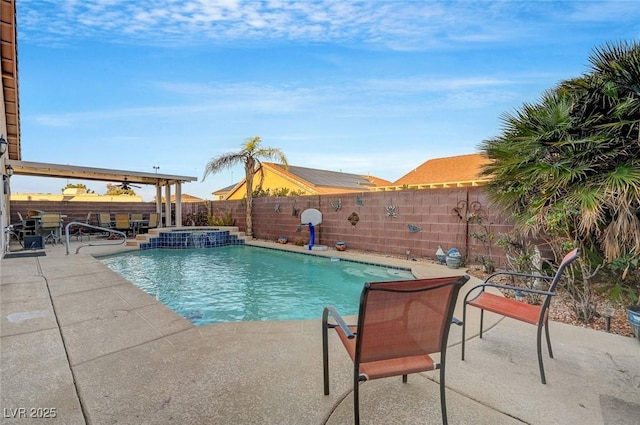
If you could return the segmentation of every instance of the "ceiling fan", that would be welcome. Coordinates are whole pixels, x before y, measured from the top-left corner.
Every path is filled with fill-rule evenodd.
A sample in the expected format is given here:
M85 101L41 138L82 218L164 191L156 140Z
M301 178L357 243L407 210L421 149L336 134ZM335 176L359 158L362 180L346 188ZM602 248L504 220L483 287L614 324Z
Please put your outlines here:
M141 187L130 183L129 183L128 179L125 175L124 179L120 185L117 186L124 190L131 190L132 187L139 188Z

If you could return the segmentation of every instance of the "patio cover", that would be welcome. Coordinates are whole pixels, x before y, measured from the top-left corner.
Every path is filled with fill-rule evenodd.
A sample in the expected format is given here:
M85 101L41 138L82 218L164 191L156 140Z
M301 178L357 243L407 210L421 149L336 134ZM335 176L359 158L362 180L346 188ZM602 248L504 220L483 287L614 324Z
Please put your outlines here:
M171 203L166 200L172 199L170 185L175 185L176 203L175 213L176 225L179 226L182 221L181 183L197 181L197 177L131 171L56 164L24 161L8 159L6 165L11 165L15 175L20 175L59 178L70 178L82 180L102 181L122 183L126 178L128 183L151 185L156 186L156 198L157 212L161 212L162 208L161 203L162 196L161 189L164 185L165 189L165 217L170 217L171 209Z
M128 183L154 185L160 186L171 185L178 183L197 181L197 177L131 171L88 167L25 161L12 160L10 159L5 162L13 167L15 175L22 175L61 178L71 178L83 180L93 180L120 183L126 178Z

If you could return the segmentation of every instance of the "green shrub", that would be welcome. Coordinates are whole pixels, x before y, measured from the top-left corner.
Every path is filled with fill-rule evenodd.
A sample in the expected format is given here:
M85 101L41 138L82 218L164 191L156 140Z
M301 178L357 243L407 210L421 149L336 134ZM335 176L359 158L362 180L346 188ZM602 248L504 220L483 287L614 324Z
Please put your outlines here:
M220 212L217 216L213 214L208 217L208 221L209 225L214 226L235 226L235 220L232 216L231 210L226 212Z

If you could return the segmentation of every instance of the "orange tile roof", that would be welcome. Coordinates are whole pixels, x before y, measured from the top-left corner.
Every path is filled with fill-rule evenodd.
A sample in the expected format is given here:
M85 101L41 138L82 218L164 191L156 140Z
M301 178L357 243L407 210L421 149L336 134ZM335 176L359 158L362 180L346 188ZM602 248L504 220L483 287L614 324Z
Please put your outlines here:
M392 184L395 186L425 184L451 183L458 182L466 182L485 179L479 176L482 166L488 163L490 160L481 154L468 154L464 155L432 159L425 162L421 165L403 176Z
M184 203L205 202L206 200L195 196L184 193L182 194L181 195L181 199L182 203ZM175 195L171 195L170 197L171 203L175 203ZM161 196L161 200L164 204L166 198L162 197Z
M369 175L363 176L363 177L372 183L377 187L382 186L388 186L394 184L390 181L377 177Z

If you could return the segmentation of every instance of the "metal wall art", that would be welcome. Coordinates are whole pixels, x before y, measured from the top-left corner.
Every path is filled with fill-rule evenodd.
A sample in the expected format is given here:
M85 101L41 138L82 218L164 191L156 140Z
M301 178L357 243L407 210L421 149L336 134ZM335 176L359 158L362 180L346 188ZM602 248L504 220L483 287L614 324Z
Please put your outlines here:
M363 206L364 206L364 202L361 196L358 194L355 199L356 205Z
M419 227L415 225L411 224L407 224L407 225L409 232L414 233L420 232L422 229Z
M398 216L397 212L397 208L395 205L391 204L386 207L385 208L385 215L388 217L393 218L397 218Z
M452 209L452 214L457 215L460 220L468 222L479 222L483 219L487 217L487 213L484 210L482 205L479 201L474 201L468 204L466 200L461 200L457 202L457 206Z
M274 209L274 210L276 213L280 213L281 212L280 209L280 204L278 203L276 203Z
M337 211L341 210L342 206L342 202L341 199L336 200L338 201L332 202L330 203L332 208L335 210L333 211Z
M350 215L347 220L354 226L359 222L359 217L357 213L353 212Z

